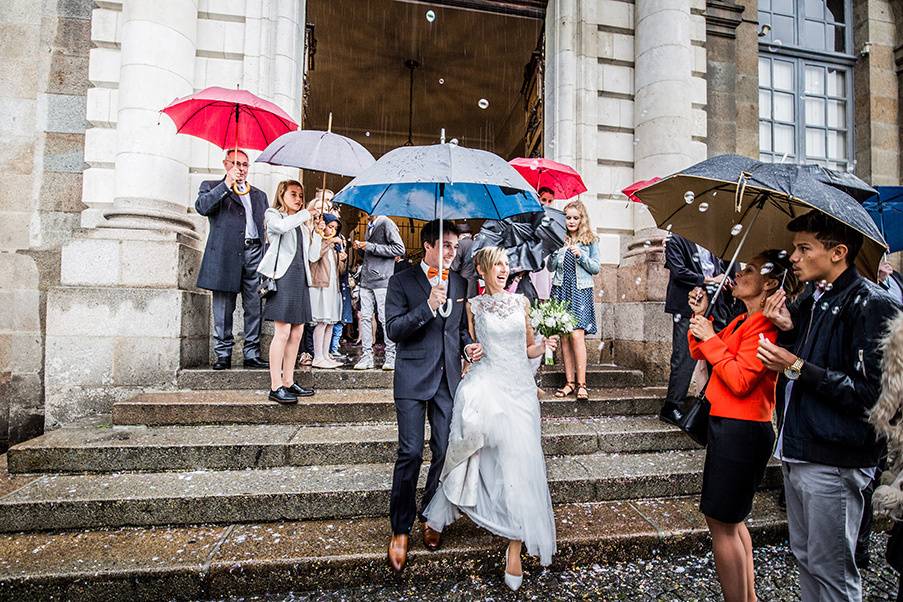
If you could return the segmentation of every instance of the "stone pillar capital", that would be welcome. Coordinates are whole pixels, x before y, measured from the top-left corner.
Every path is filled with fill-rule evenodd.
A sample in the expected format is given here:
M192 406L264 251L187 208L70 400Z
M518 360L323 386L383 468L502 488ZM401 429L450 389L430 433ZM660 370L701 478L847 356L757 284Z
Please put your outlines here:
M742 13L746 10L744 6L738 4L733 0L707 0L706 5L706 27L707 35L724 37L732 39L736 39L736 31L742 21Z

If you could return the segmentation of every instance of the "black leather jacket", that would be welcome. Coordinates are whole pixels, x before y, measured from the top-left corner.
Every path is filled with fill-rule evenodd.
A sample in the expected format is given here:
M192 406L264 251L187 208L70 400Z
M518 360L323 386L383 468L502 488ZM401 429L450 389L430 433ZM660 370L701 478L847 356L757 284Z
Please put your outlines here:
M878 345L888 321L900 308L899 304L877 285L861 277L855 268L849 268L817 301L811 293L790 309L795 327L790 333L782 333L779 341L805 361L800 377L792 386L790 402L785 415L784 409L787 380L783 374L779 375L776 394L779 424L783 426L783 456L795 459L840 467L873 467L879 463L884 448L867 418L867 413L877 401L880 390L882 352Z

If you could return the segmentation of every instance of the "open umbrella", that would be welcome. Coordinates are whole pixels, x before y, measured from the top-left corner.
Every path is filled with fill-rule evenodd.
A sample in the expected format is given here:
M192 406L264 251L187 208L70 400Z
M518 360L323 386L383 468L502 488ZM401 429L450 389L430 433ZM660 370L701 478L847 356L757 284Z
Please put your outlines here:
M579 173L570 166L543 158L515 158L508 163L536 190L545 187L552 190L555 199L569 199L587 190L585 185Z
M640 190L649 186L661 180L662 179L656 176L650 179L637 181L621 190L631 201L642 203L642 200L635 194Z
M531 213L499 221L489 220L485 222L476 236L471 250L471 254L484 247L495 246L505 249L508 255L509 269L514 273L526 271L533 272L542 268L546 258L564 244L566 234L565 217L562 211L546 206L542 213Z
M863 205L869 213L881 231L887 242L891 253L903 250L903 187L899 186L876 186L877 194L866 200Z
M731 261L748 260L761 248L791 249L793 236L786 228L791 219L812 210L819 210L857 230L864 236L864 244L857 261L861 272L874 280L886 245L874 222L856 201L838 188L822 183L794 165L767 164L734 155L723 155L702 162L634 193L649 207L659 227L676 232ZM746 249L744 243L751 234L757 243L757 249Z
M179 133L187 134L207 140L223 149L232 148L263 149L271 142L286 132L296 130L298 126L287 113L273 103L262 99L246 90L209 87L192 95L177 99L161 111L173 120Z
M405 217L421 220L439 219L441 241L443 220L479 218L500 220L513 215L541 211L542 207L530 184L502 159L493 153L444 143L444 130L441 144L426 146L407 146L394 149L383 156L346 186L333 198L333 202L354 207L370 214ZM451 307L450 303L440 310L445 317L450 313ZM443 267L440 253L440 274Z
M805 171L818 181L829 185L839 189L855 199L861 203L877 194L877 190L866 183L852 173L839 171L830 169L817 164L799 165L800 169Z
M331 132L332 120L332 113L329 113L327 131L311 130L301 130L285 133L267 146L256 161L270 164L318 171L322 172L323 182L321 189L326 190L326 172L346 176L356 176L376 162L372 155L361 145L352 139Z

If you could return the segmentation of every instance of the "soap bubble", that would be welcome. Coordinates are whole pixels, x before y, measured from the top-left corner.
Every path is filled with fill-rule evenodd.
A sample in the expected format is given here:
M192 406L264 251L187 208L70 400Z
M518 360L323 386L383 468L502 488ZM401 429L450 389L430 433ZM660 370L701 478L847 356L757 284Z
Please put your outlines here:
M490 104L488 100L484 98L481 98L478 102L478 106L479 108L484 110L489 108L489 104Z
M705 202L701 202L698 206L698 210L702 213L706 212L709 208L709 203Z
M441 85L444 85L445 81L444 78L439 78L438 82L440 86Z
M667 224L666 228L666 231L670 232L672 230L673 224Z
M691 191L687 191L684 195L684 200L686 204L691 204L694 202L695 198L695 193Z
M779 39L775 39L768 47L769 52L774 52L776 51L783 46L783 42Z
M832 313L833 315L837 315L839 313L840 309L840 307L838 306L834 306L832 309Z
M365 134L366 137L370 137L371 135L372 134L368 131L366 131Z
M832 290L833 286L833 284L831 283L826 283L824 288L826 292Z
M823 302L820 304L820 308L824 311L825 311L829 308L829 304L827 302Z
M452 138L449 143L450 144L456 146L460 143L459 142L457 138Z
M782 250L778 253L778 257L781 259L785 259L788 255L788 253L786 250Z
M698 262L700 261L700 257L698 253L693 253L692 258L694 261Z
M677 313L679 314L674 314L673 319L674 322L676 323L680 322L680 321L682 318L681 314Z
M436 19L436 13L432 10L428 10L425 15L426 19L429 23L433 23Z
M640 286L642 279L641 277L637 277L635 280L635 284Z
M651 247L651 243L652 244L650 240L646 240L645 242L644 240L644 247L647 248Z
M774 269L774 264L769 262L763 265L760 270L760 274L765 275L771 273Z
M741 224L737 224L732 227L732 228L730 232L732 236L735 236L739 234L743 229L743 225Z

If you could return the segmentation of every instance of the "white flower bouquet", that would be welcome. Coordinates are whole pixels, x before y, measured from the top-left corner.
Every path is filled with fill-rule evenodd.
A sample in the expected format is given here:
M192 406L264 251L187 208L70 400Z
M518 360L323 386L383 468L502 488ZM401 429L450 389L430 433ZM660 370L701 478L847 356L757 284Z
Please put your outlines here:
M567 302L551 299L545 302L536 304L532 307L530 317L534 331L546 338L568 334L576 328L576 321ZM550 349L546 349L544 359L546 365L554 365L554 355Z

